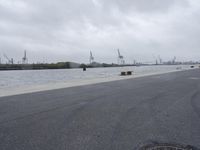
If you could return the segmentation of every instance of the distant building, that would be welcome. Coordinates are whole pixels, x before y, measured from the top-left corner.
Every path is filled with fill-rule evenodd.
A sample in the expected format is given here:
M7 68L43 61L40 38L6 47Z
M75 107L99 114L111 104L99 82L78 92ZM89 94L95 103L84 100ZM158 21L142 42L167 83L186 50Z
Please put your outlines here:
M79 68L80 66L80 64L78 63L73 62L69 62L69 67L72 68Z
M89 65L92 67L102 67L102 64L97 62L93 62Z

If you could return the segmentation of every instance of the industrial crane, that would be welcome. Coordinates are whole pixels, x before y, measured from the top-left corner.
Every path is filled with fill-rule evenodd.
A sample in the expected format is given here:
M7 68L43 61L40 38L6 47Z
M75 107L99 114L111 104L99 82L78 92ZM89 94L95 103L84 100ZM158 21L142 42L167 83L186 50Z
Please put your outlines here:
M90 63L91 65L94 61L94 58L92 52L90 50L90 61L89 59Z
M157 58L156 56L152 54L152 55L155 60L156 65L161 64L163 64L163 61L161 57L160 56L159 54Z
M120 65L124 65L125 64L124 57L120 54L120 50L118 48L118 64Z
M172 61L172 64L175 64L176 62L176 58L175 55Z
M8 62L6 63L10 64L14 64L13 58L9 59L11 58L7 58L9 57L5 54L2 55L7 59Z
M26 53L26 49L24 52L24 57L22 59L22 64L27 64L28 63L28 59Z
M163 62L160 56L160 54L158 57L160 65L161 64L163 63Z

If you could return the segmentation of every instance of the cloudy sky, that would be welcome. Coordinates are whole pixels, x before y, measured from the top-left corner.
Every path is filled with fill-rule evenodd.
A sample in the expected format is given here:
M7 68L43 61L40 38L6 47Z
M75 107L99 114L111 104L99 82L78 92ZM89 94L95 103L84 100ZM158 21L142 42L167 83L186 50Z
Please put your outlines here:
M160 55L163 60L169 60L176 56L178 60L200 60L200 0L0 0L0 56L3 57L3 52L10 57L14 57L15 61L21 60L25 48L28 53L28 57L30 62L44 61L48 62L65 61L88 62L90 49L92 51L96 61L109 63L117 61L117 50L119 47L127 62L131 63L134 59L138 61L147 62L151 62Z

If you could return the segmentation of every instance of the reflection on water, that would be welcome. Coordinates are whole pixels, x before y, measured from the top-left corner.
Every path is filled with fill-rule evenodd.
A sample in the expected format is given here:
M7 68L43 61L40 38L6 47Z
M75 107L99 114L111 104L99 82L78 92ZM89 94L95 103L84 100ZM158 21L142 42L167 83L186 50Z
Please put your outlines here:
M88 68L86 72L85 71L84 73L82 69L69 69L49 70L30 70L10 71L0 71L0 89L12 87L15 87L27 85L37 85L50 83L61 82L65 82L75 80L85 80L99 78L105 78L110 77L119 76L120 72L123 71L134 71L134 74L141 75L151 73L157 73L165 71L171 71L176 70L177 66L147 66L137 67L133 66L135 67L123 67L103 68ZM187 69L190 67L188 66L182 66L183 69Z

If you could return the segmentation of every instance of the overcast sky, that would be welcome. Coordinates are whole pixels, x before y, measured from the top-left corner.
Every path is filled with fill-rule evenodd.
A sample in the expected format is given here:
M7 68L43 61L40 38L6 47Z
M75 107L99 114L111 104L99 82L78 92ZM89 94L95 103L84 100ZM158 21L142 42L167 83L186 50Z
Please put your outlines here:
M92 51L96 61L101 62L117 62L117 49L119 48L126 61L130 63L134 60L145 62L151 62L160 55L163 60L169 60L176 56L178 60L200 60L200 0L0 0L0 54L1 58L5 52L9 57L13 57L17 61L22 59L24 49L27 50L29 61L44 61L51 62L63 61L88 62L90 49Z

